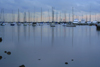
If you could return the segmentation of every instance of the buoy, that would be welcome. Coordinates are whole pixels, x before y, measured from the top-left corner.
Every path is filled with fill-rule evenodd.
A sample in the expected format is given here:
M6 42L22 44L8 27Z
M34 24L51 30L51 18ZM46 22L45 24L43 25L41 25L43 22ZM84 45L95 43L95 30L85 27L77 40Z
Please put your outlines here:
M0 42L2 42L2 38L0 36Z

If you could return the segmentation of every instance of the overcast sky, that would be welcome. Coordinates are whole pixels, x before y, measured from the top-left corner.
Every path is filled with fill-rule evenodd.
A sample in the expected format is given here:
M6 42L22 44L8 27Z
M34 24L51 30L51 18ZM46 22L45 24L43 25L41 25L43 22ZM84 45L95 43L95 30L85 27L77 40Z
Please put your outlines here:
M72 13L72 7L74 7L74 13L75 15L90 14L90 10L91 12L91 14L95 15L95 13L98 14L100 13L100 8L99 10L100 6L100 0L0 0L0 9L4 8L4 11L7 13L11 13L12 11L12 9L15 13L19 13L17 12L19 8L20 12L28 12L26 11L34 12L34 8L35 6L35 11L38 12L42 11L41 10L42 7L43 12L47 12L49 9L50 13L52 11L52 7L56 8L55 9L55 11L63 13L65 12L70 13Z
M7 11L6 12L10 11L9 12L12 10L17 11L18 7L20 10L20 11L24 12L22 11L28 11L28 10L30 11L34 11L34 6L38 12L39 11L40 11L41 6L45 12L47 10L49 9L50 11L51 7L55 7L55 9L63 12L65 11L70 12L72 7L74 7L74 12L81 12L79 11L85 12L89 12L90 10L90 5L91 7L91 12L100 12L100 8L99 10L100 6L100 0L0 0L0 9L3 8Z

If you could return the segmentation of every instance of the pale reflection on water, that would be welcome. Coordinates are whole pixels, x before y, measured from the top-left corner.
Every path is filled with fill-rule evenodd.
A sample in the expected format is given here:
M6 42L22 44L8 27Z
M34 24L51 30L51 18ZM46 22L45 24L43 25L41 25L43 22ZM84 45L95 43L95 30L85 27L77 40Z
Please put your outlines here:
M9 25L4 26L0 26L0 35L3 39L3 40L0 44L0 56L4 56L3 57L0 61L0 67L17 67L23 64L27 67L67 67L100 67L99 60L100 60L99 56L100 58L100 31L97 31L95 26L78 26L74 28L70 27L65 27L61 25L57 25L56 27L50 27L50 26L46 24L42 26L34 26L36 27L30 26L17 26L17 25L13 27ZM6 51L11 51L11 55L8 55L3 52ZM70 63L67 65L64 63L66 62ZM71 61L71 59L74 59L74 61ZM37 60L40 59L42 60Z

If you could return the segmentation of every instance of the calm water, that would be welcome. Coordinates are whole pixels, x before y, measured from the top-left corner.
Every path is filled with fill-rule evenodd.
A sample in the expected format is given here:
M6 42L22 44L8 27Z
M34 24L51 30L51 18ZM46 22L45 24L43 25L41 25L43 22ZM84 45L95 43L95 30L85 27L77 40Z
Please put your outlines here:
M0 44L0 55L4 57L0 60L0 67L18 67L23 64L26 66L24 67L100 67L100 31L97 31L95 26L85 26L69 27L65 27L61 25L58 25L55 27L54 28L49 26L50 25L38 26L35 27L31 26L17 26L17 25L13 27L8 24L9 25L4 26L0 26L0 35L3 39L3 40ZM11 55L8 55L3 52L6 51L11 51ZM68 62L68 65L65 64L65 62ZM71 59L74 59L74 61L71 61ZM40 59L42 60L37 60Z

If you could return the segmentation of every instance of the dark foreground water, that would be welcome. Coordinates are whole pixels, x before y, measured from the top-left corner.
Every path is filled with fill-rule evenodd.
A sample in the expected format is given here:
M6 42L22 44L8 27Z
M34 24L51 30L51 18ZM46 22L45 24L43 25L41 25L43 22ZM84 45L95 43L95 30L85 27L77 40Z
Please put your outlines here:
M85 26L69 27L65 27L61 25L57 25L57 26L53 28L48 25L45 24L44 26L35 26L37 27L29 26L17 26L17 25L13 27L9 25L4 26L0 26L0 35L3 39L3 40L0 44L0 56L4 57L0 60L0 67L18 67L23 64L26 66L24 67L100 67L100 31L97 31L95 26ZM7 55L4 51L11 51L11 55ZM65 62L69 62L68 63L66 66ZM70 61L73 59L75 61Z

